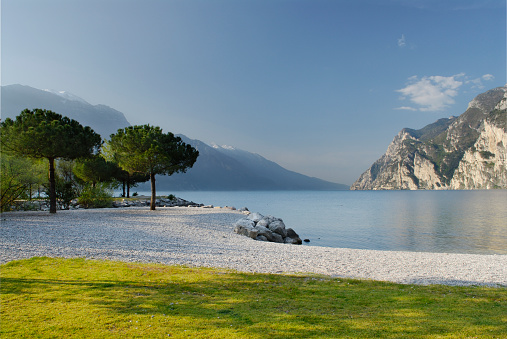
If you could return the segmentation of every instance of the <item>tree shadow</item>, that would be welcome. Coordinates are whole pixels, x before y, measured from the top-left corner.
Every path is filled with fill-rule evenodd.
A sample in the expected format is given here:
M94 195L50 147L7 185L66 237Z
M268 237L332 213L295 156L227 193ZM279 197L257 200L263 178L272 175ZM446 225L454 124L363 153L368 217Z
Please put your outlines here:
M203 323L218 328L234 328L239 337L302 338L329 336L332 332L337 337L396 337L402 334L414 337L429 335L450 335L457 328L469 328L474 324L488 322L488 335L501 334L502 320L498 312L505 308L507 298L505 289L451 288L447 286L424 286L402 285L382 282L336 279L318 276L295 276L237 273L228 271L152 265L120 264L129 266L136 279L109 278L75 279L71 276L53 279L24 277L3 277L1 281L1 291L3 295L15 295L40 299L47 293L54 299L70 304L86 302L90 310L106 310L108 314L153 316L185 319L197 326ZM498 309L488 307L500 301L502 306Z

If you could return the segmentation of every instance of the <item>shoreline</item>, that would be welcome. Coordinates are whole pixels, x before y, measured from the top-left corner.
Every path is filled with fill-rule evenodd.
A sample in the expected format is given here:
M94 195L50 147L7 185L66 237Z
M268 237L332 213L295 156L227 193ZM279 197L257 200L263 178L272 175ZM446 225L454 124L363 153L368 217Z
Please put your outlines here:
M496 287L507 287L507 255L490 255L366 250L283 244L256 241L233 232L234 222L245 215L240 212L224 208L209 209L198 207L164 207L151 212L146 208L131 207L121 208L59 211L54 215L44 212L9 212L1 214L0 251L0 263L37 256L98 259L132 262L155 262L170 265L200 266L232 269L237 271L257 273L286 273L321 274L338 278L368 279L406 284L418 284L422 285L437 284L466 286L481 285Z

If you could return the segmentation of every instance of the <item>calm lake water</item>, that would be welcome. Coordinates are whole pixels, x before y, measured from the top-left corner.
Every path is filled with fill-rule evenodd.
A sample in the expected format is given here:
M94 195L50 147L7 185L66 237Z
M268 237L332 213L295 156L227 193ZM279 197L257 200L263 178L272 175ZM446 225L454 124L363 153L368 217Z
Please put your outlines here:
M507 190L491 190L487 191L333 191L329 192L313 191L187 192L173 192L159 191L157 195L172 193L177 196L194 202L219 206L247 207L250 211L282 218L287 227L293 228L303 239L307 238L312 241L306 246L320 246L361 249L487 254L507 254ZM138 192L146 195L150 192Z

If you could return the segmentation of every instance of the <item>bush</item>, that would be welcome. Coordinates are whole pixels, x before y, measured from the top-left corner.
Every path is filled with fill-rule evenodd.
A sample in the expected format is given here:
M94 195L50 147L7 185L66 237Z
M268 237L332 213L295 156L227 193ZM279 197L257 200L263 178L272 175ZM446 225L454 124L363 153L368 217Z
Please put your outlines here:
M113 199L112 195L112 191L108 189L105 185L98 184L94 187L90 186L86 187L82 190L81 194L78 199L78 203L85 208L101 208L112 207Z

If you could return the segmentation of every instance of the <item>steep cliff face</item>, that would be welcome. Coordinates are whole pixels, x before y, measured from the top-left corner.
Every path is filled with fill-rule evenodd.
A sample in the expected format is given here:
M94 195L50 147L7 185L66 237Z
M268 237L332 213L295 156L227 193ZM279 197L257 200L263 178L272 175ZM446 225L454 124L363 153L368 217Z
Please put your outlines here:
M404 129L397 135L389 146L386 153L371 166L350 188L355 190L422 189L478 189L507 188L507 87L500 87L481 94L471 101L466 112L456 118L442 119L420 130Z

